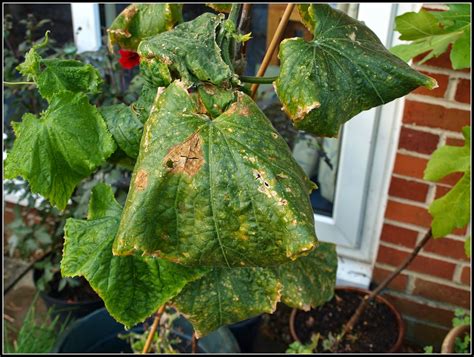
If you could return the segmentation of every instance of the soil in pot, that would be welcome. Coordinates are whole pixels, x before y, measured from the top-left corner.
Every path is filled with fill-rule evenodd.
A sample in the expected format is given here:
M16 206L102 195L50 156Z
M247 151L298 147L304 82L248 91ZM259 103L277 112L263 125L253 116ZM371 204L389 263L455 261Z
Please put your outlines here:
M384 303L373 300L354 328L351 333L345 336L344 340L340 342L337 350L331 352L352 352L359 353L382 352L388 352L398 340L399 328L397 318L389 307ZM307 312L301 311L297 312L295 318L295 331L302 343L310 343L311 336L316 333L320 333L321 339L327 339L330 333L334 336L340 333L342 327L350 318L359 305L363 296L351 291L337 290L335 295L331 301L317 308ZM321 341L314 352L326 352Z

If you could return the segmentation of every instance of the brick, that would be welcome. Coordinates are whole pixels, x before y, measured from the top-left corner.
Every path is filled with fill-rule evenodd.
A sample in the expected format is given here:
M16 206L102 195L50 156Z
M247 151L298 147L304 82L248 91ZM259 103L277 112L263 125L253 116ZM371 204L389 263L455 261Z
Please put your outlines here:
M426 245L423 249L423 251L428 252L455 259L464 260L468 261L469 260L466 256L464 249L464 242L447 238L441 238L437 239L431 239Z
M442 342L444 338L447 334L450 329L446 328L425 324L421 322L410 320L404 318L406 330L405 339L406 340L415 344L421 348L421 349L425 346L433 346L435 352L439 352Z
M439 56L431 59L424 63L422 64L425 65L435 67L439 67L443 68L452 69L452 65L450 59L450 52L451 46L450 44L448 50ZM416 63L420 62L428 53L428 52L425 53L417 56L413 58L413 62Z
M425 297L431 299L451 304L469 309L470 307L470 291L464 290L457 288L437 283L424 280L425 279L416 278L415 282L415 286L413 294Z
M436 185L435 198L436 199L437 199L443 196L449 192L449 190L453 187L449 186L444 186Z
M381 236L381 240L387 242L411 248L415 247L417 239L418 232L389 224L385 223L382 230Z
M452 279L456 266L455 264L436 259L421 256L417 256L406 269L406 271L412 271L430 275L450 280ZM410 253L393 248L380 245L377 260L377 262L397 267L408 257Z
M394 168L394 173L405 176L423 179L424 171L426 167L428 160L423 158L416 157L409 155L397 153Z
M403 274L399 274L388 286L388 288L391 289L404 292L406 288L408 281L408 277ZM375 267L373 271L372 277L372 281L377 285L383 282L383 280L392 272L389 270L378 267Z
M404 203L397 202L389 199L386 207L385 217L389 219L401 222L408 223L423 227L430 228L432 219L431 216L425 208L420 207Z
M389 195L391 196L403 198L421 202L425 202L426 198L429 188L428 184L421 183L396 177L392 177L392 178L389 190Z
M455 96L455 100L459 102L470 104L471 102L471 89L470 84L471 86L470 80L464 79L460 79L458 83L458 84Z
M435 97L440 97L440 98L444 97L447 87L448 87L449 77L448 75L431 73L432 72L419 71L422 73L426 75L435 79L438 83L438 87L432 90L430 90L424 87L420 87L413 92L413 93Z
M399 140L399 147L407 150L416 152L424 154L432 154L436 149L438 145L439 140L439 136L434 134L429 133L404 127L402 127Z
M429 306L429 305L421 303L405 297L396 296L389 294L382 295L389 300L405 317L408 316L421 320L429 321L435 323L448 327L451 327L454 312L451 310Z
M407 100L405 104L403 119L403 123L414 124L434 128L439 128L457 132L461 132L462 127L470 124L470 111L443 107L443 106Z
M465 139L460 139L447 137L446 140L446 144L450 146L460 146L460 147L464 146L465 141L463 140Z
M469 267L464 267L462 270L460 280L462 284L471 286L471 268Z

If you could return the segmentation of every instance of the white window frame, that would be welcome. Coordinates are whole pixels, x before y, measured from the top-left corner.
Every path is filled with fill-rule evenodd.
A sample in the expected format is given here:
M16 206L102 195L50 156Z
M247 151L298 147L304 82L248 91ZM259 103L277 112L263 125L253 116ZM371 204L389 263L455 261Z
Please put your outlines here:
M339 160L333 213L332 217L315 214L316 234L321 241L336 243L339 260L337 279L339 285L353 285L367 288L369 286L374 265L386 206L391 175L397 148L403 110L404 100L398 99L382 106L361 113L344 125ZM422 4L368 3L359 3L358 20L362 21L375 32L385 46L390 48L397 42L394 30L394 17L409 11L417 11Z
M101 37L99 7L99 3L71 3L71 11L73 27L74 40L78 53L89 51L95 51L99 50L102 44Z

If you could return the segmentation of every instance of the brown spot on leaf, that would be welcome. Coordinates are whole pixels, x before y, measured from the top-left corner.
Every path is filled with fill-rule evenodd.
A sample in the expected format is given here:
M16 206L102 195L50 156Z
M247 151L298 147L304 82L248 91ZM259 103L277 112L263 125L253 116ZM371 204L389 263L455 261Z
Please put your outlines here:
M122 13L125 18L126 21L128 22L134 17L138 10L137 6L135 5L131 5L124 9Z
M248 116L250 112L248 106L244 103L243 102L244 97L242 93L241 92L237 92L237 100L228 107L224 114L226 114L230 115L235 113L242 116Z
M202 150L202 141L198 133L193 133L190 137L183 142L173 146L163 160L163 164L170 172L177 173L185 173L190 176L194 176L199 170L204 162Z
M142 170L139 170L136 176L135 181L134 183L137 190L142 191L146 188L148 181L148 174L145 170L141 169Z

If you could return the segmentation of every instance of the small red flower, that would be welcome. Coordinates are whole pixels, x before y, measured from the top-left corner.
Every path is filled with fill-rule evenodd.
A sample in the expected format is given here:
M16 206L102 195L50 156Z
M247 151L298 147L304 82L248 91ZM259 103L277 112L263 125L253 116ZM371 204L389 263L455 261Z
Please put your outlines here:
M131 69L136 66L139 65L140 61L140 57L139 56L136 52L125 50L119 49L119 53L121 56L118 61L123 68L127 69Z

